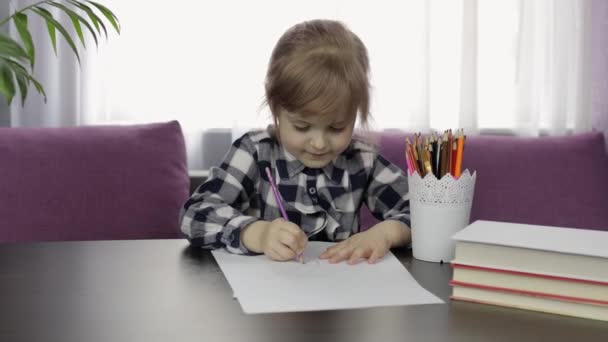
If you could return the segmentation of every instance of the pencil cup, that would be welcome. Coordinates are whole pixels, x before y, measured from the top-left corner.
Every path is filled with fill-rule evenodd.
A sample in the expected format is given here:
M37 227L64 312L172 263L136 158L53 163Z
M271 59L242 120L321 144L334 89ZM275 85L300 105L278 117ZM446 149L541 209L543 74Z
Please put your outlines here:
M465 170L458 179L454 179L451 174L447 174L439 180L431 173L422 178L415 172L408 177L410 199L412 246L414 258L425 261L434 262L449 262L454 258L455 244L451 239L454 234L469 224L470 214L474 192L476 172L471 175L469 171Z

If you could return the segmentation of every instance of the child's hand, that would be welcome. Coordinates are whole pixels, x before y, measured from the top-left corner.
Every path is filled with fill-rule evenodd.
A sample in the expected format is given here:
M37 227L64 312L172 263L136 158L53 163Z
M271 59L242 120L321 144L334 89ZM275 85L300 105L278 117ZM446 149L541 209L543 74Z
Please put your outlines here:
M348 259L348 264L355 264L361 261L361 259L367 259L370 264L375 262L383 257L389 250L391 246L391 242L384 230L379 227L374 227L366 231L355 234L343 241L327 249L320 257L320 259L329 259L329 263L337 263Z
M269 223L263 234L261 243L263 252L266 256L273 260L282 261L286 261L292 259L304 251L308 240L306 235L298 225L280 218L279 218Z

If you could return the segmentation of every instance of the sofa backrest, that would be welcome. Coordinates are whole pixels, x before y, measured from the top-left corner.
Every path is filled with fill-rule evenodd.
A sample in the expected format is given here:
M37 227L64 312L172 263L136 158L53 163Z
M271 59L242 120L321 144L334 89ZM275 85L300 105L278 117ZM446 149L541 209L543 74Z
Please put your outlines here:
M477 172L477 177L471 217L471 222L479 219L532 224L608 230L608 156L605 149L604 134L597 132L576 135L551 137L467 136L462 167ZM399 131L386 131L380 135L380 151L386 158L405 170L404 141L407 133ZM363 227L367 227L376 221L370 217L369 212L364 212L361 219Z
M184 140L179 122L173 122L136 125L86 126L63 128L0 128L0 242L120 239L179 238L179 210L187 198L189 182Z

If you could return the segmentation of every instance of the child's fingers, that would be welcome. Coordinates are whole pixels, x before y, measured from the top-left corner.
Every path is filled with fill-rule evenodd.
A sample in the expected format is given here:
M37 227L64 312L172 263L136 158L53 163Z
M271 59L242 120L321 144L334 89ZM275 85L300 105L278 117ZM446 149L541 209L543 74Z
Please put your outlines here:
M305 236L304 232L302 230L299 226L294 223L288 221L284 221L283 219L281 227L282 229L290 232L295 235L301 235L303 234Z
M308 241L308 237L304 234L304 238L299 240L299 249L297 250L298 254L299 254L303 253L307 245Z
M293 250L300 252L304 250L308 241L308 238L304 231L298 226L296 224L289 222L285 222L281 229L293 235L296 241L297 247ZM292 246L292 244L290 241L289 245Z
M326 248L324 252L318 257L321 259L326 259L330 257L333 255L333 251L335 248L335 246L331 246L331 247Z
M303 238L299 235L295 235L291 232L287 231L281 231L279 237L279 242L291 249L296 255L302 253L306 245L307 241L305 233Z
M267 257L268 257L272 260L277 261L282 261L282 259L280 255L276 252L274 248L269 248L265 253Z
M299 246L298 252L303 252L308 242L308 238L305 232L298 227L298 229L296 235L296 239L298 243L298 248Z
M365 258L366 254L370 254L366 250L360 247L357 247L352 253L348 261L348 264L353 265L358 263L362 260L361 259Z
M350 256L352 252L352 247L348 246L345 245L342 249L337 249L333 256L329 259L330 264L331 263L337 263L345 260Z
M320 256L319 258L322 259L326 259L330 258L339 250L344 246L344 242L341 242L337 244L327 248Z
M373 264L377 262L383 255L381 255L381 251L378 249L374 249L371 254L368 260L368 263Z
M284 230L279 233L279 242L293 250L294 252L298 250L299 248L299 244L300 244L296 235L289 231L285 230Z
M277 257L277 260L284 261L292 259L295 257L295 253L289 248L281 244L276 244L278 245L273 246L272 250Z
M277 261L279 261L279 255L272 249L270 249L265 252L265 255L272 260Z
M326 259L332 256L333 254L333 246L328 248L318 257L321 259Z

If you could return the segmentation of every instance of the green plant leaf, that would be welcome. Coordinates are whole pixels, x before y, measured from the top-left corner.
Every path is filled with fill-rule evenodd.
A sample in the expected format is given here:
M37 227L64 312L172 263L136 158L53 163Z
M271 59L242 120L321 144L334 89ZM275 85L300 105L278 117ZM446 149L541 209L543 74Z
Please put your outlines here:
M45 103L47 100L47 96L42 85L32 76L24 66L12 60L8 59L0 58L0 63L3 63L9 66L13 71L16 76L18 75L24 77L28 80L28 87L29 85L29 81L33 83L38 93L42 95Z
M38 93L42 95L44 103L48 102L47 101L47 96L42 85L37 80L30 76L28 78L34 85Z
M25 105L25 101L27 96L29 81L26 77L20 74L15 74L15 75L19 89L21 99L21 103L22 107Z
M33 68L35 63L35 48L33 42L32 37L28 29L28 18L26 14L20 13L15 13L14 19L15 25L29 57L30 63L31 68Z
M0 62L0 92L4 94L7 100L7 103L10 105L15 94L14 74L7 64Z
M48 21L46 21L47 26L47 30L49 34L52 44L56 56L57 56L56 39L56 29L54 25L52 25L52 23Z
M69 17L72 22L74 28L84 48L86 48L86 44L85 42L83 33L82 28L80 24L79 17L75 12L61 4L53 2L50 2L49 5L56 7L65 12Z
M47 29L55 55L57 56L57 51L56 42L57 44L56 35L56 29L54 25L50 21L45 19ZM36 9L29 9L40 15L44 17L44 15L43 15L38 12L36 12Z
M114 28L115 28L116 32L120 34L121 28L120 30L120 25L118 19L113 12L106 7L100 4L93 1L87 1L97 8L110 22Z
M100 19L101 20L89 7L83 4L73 0L66 0L74 6L79 8L87 14L93 23L98 33L101 33L99 23Z
M41 7L37 6L31 10L33 11L41 16L45 19L47 23L47 27L50 25L55 27L63 36L70 47L76 56L76 58L80 64L80 59L79 55L78 50L72 39L67 31L52 15L49 11Z
M83 34L81 26L78 19L70 15L70 18L76 31L80 41L85 49L86 49L86 45Z
M89 17L93 23L97 30L99 34L101 33L100 28L103 29L106 38L106 40L108 36L107 34L107 30L103 22L99 16L88 6L78 1L74 0L66 0L70 3L84 11Z
M85 25L93 37L93 38L97 47L98 45L98 39L94 29L87 20L77 13L66 6L62 4L58 3L49 3L52 5L59 8L69 15L71 19L74 24L74 26L78 33L83 46L85 46L84 38L83 33L81 29L81 26L78 22L78 25L76 24L75 19L79 22Z
M0 34L0 56L11 57L20 60L29 60L29 56L27 52L16 41L9 37L2 34Z

